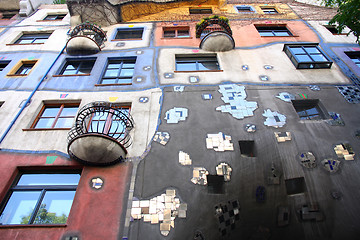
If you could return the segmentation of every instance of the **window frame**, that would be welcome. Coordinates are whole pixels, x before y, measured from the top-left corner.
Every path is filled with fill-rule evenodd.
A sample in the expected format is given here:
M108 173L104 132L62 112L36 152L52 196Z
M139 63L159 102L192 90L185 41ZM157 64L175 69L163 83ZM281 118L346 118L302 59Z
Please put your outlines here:
M12 60L0 60L0 72L4 71L7 66L8 66L11 61Z
M190 15L197 14L213 14L213 11L211 7L200 7L196 8L189 8L189 13Z
M61 21L66 17L67 13L49 13L44 17L44 19L40 21ZM51 19L48 18L50 17L53 16L56 18L54 19L49 18Z
M286 25L257 25L256 23L255 27L261 37L294 37L294 36L291 31L290 31ZM280 32L285 32L289 35L284 36L278 35L275 35ZM268 33L266 32L273 34L271 35L262 35L262 33ZM262 28L264 29L261 29Z
M132 85L135 69L137 57L124 57L122 58L108 58L104 69L98 84L95 84L95 86L102 86L121 85ZM132 69L130 68L123 68L124 62L133 62L134 66L133 70L133 74L131 77L131 78L130 82L126 83L120 83L118 82L122 79L129 79L130 77L120 77L122 69ZM114 62L121 62L120 65L121 65L119 69L118 68L117 76L113 77L105 77L106 72L108 69L109 64ZM115 83L102 83L104 79L114 79L115 77L116 81Z
M44 44L50 37L52 33L45 32L43 33L24 33L19 37L18 37L12 45L35 45ZM20 42L25 40L31 40L31 42L29 43L22 43ZM45 41L41 42L35 42L40 39L45 39Z
M261 10L262 10L263 14L272 15L279 14L279 12L276 7L272 6L260 6Z
M117 28L115 32L114 33L113 37L111 41L120 41L125 40L123 41L136 40L142 40L144 36L145 28L146 27L134 27L130 28ZM130 37L122 38L117 38L118 33L121 32L130 32L132 31L141 31L141 37L139 38Z
M356 67L360 68L360 51L351 51L349 52L344 52L348 58L350 58L353 64L355 64ZM357 62L352 59L356 59L359 61Z
M331 60L320 48L317 43L310 43L308 44L284 44L284 46L283 50L290 60L294 65L297 69L327 69L331 68L333 62ZM326 59L326 61L316 61L311 55L315 56L316 55L320 55ZM305 56L306 55L312 61L301 61L297 55ZM318 53L312 53L308 52L305 48L310 48L310 47L314 48L315 47L317 49ZM304 53L296 53L291 49L294 48L301 48Z
M60 102L58 103L44 103L39 112L36 116L29 129L22 129L27 131L32 130L36 131L43 130L70 130L77 115L79 109L80 103L78 102ZM73 119L72 124L70 127L63 127L59 128L55 127L59 119L63 119L65 118L71 118ZM47 128L35 128L38 123L40 119L54 119L53 123L52 123L51 127ZM73 108L75 107L79 108L74 116L60 116L64 108ZM42 117L42 116L46 109L50 109L51 108L60 108L55 116Z
M59 69L57 74L53 75L55 77L60 77L79 76L90 76L96 62L96 58L66 58L60 69ZM67 67L73 63L76 63L79 62L79 65L76 69L76 73L74 74L64 74L64 73L67 69ZM89 73L78 73L81 71L81 67L84 63L85 62L93 62ZM72 70L70 69L69 69L67 70ZM84 70L83 68L82 70Z
M173 72L222 72L217 56L217 54L210 54L212 55L206 54L181 54L177 55L176 53L175 58L175 71ZM217 69L202 70L198 70L200 69L200 65L201 60L208 58L209 60L205 62L215 62L216 59L216 61ZM195 64L195 69L187 70L178 70L179 61L180 62L184 62L182 63L188 62L191 64Z
M163 33L162 38L167 39L174 39L174 38L178 39L182 39L191 38L190 33L190 27L188 26L171 26L167 27L163 27L162 32ZM171 31L173 30L174 32L174 36L172 37L168 37L165 35L165 31ZM179 31L187 31L187 36L179 36Z
M238 5L234 6L234 7L237 12L237 13L242 14L249 14L256 13L256 9L252 6L248 5ZM243 11L239 10L240 7L241 9L241 7L249 9L249 11L245 10Z
M66 225L66 223L48 223L44 224L38 223L34 223L35 218L40 209L47 192L66 191L70 191L74 192L74 197L71 204L67 217L68 219L75 197L77 188L78 188L81 177L81 169L72 169L70 170L66 170L46 171L42 170L34 171L25 170L18 173L9 189L6 194L0 205L0 214L2 215L4 211L8 205L11 198L14 192L18 192L22 193L32 191L36 191L40 192L33 209L30 215L29 221L27 224L17 223L1 223L0 225L7 226L12 226L17 225L24 226L28 225L35 226L40 226L49 225L53 226L60 225ZM45 180L43 184L37 184L19 185L21 178L25 175L42 175L42 174L46 175L59 174L74 175L78 175L78 181L76 185L68 184L47 184Z
M291 102L294 109L297 114L297 115L301 121L319 121L329 119L329 116L325 108L321 103L319 99L305 99L303 100L292 100ZM313 108L317 110L317 114L312 114L308 111ZM300 115L299 112L304 112L303 116ZM302 110L298 108L304 108L307 107L307 109ZM314 116L319 116L315 119Z
M39 60L36 59L32 60L20 60L9 72L6 76L11 77L22 77L27 76L32 72L36 65L37 65L38 61ZM23 65L29 65L27 64L31 64L33 65L31 69L25 74L17 74L17 72L21 69Z

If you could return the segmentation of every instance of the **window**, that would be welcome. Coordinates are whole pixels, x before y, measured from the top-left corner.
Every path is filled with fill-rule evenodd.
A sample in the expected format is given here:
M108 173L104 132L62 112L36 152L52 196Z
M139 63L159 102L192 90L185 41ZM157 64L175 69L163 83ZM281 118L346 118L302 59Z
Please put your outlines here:
M88 129L89 132L94 132L103 133L110 136L114 138L118 138L125 134L126 130L123 120L123 119L118 118L120 117L113 114L111 113L113 112L97 112L92 115L90 123ZM111 108L116 108L126 115L127 116L129 116L130 110L131 109L129 105L114 104Z
M49 33L44 33L42 34L23 34L20 38L16 40L14 44L42 44L48 39L51 34Z
M132 84L132 77L133 77L136 58L133 58L129 59L110 59L107 64L105 71L101 80L101 84Z
M357 51L353 52L347 52L345 53L359 68L360 66L360 51Z
M183 38L190 37L189 31L189 27L164 27L163 30L163 37L166 38Z
M212 14L212 9L210 8L189 8L189 13L192 14Z
M273 7L261 7L261 11L262 10L264 14L278 14L278 11Z
M0 225L13 224L65 224L67 220L72 204L80 177L80 173L28 173L24 173L12 187L8 194L6 205L1 208Z
M77 103L66 103L62 104L45 104L36 118L34 122L31 127L33 129L68 129L72 127L75 118L78 110L79 104Z
M324 25L325 28L328 28L326 29L332 33L332 34L336 35L337 34L341 34L341 32L339 32L335 25Z
M255 10L252 6L246 5L242 5L238 6L235 6L235 7L239 14L240 13L254 13L255 11Z
M142 39L143 32L144 28L119 28L121 29L117 29L116 35L114 40L123 39Z
M302 69L325 68L330 68L332 64L332 62L320 49L317 45L313 44L303 45L299 45L285 44L283 49L293 63L297 69Z
M261 36L292 36L291 32L285 27L287 26L256 26L256 28Z
M204 56L200 55L195 56L191 55L187 56L185 55L181 55L179 56L175 56L176 60L176 71L205 71L220 70L216 55L211 56L205 55Z
M4 70L6 66L11 62L9 61L0 61L0 72Z
M247 157L255 157L255 142L251 140L241 140L243 141L239 141L240 151L242 156Z
M17 13L15 12L11 13L13 12L5 12L7 13L2 13L2 19L7 19L8 20L15 16Z
M292 104L301 120L319 120L324 119L326 118L324 112L320 107L320 103L318 99L314 99L312 100L292 100Z
M70 60L66 60L66 62L64 66L60 72L59 75L90 75L92 69L95 62L95 59L74 59L76 60L71 59Z
M24 60L20 61L11 69L7 75L8 76L25 76L29 75L31 71L37 62L37 60Z
M51 14L47 15L44 19L46 21L52 21L61 20L67 15L65 14Z

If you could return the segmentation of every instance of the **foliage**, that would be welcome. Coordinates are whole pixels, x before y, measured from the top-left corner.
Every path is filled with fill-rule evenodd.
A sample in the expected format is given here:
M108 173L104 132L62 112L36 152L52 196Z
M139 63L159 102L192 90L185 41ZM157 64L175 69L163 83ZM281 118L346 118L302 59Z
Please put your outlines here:
M66 4L66 0L53 0L53 4Z
M322 0L325 5L325 6L332 7L338 7L338 9L337 14L328 22L331 24L337 24L337 29L340 33L345 27L347 27L352 31L348 32L351 33L351 32L357 37L356 41L360 44L359 40L360 36L360 1L358 0Z
M36 216L33 223L36 224L65 224L67 220L68 217L64 214L63 214L60 216L56 216L56 213L52 213L48 212L46 208L46 204L42 204L40 207ZM27 216L23 216L21 222L21 224L28 224L31 216L32 214L32 210Z

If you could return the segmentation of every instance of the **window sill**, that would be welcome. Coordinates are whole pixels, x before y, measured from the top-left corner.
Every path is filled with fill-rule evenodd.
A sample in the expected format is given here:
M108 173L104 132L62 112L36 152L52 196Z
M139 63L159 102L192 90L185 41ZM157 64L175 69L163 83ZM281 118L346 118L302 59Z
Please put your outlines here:
M69 75L53 75L53 77L65 77L80 76L90 76L90 74L71 74Z
M260 36L266 38L274 37L278 38L285 37L285 38L292 37L300 37L297 35L293 35L289 36Z
M113 42L120 41L127 41L138 40L142 40L142 38L135 38L133 39L114 39L110 40Z
M26 131L50 131L65 130L69 130L72 128L26 128L21 130Z
M23 77L29 75L27 74L8 74L5 76L12 77Z
M96 87L107 86L119 86L128 85L132 85L132 83L126 83L122 84L118 83L117 84L115 83L113 84L95 84Z
M223 72L223 70L191 70L189 71L174 71L174 73L185 73L200 72Z
M67 227L67 224L11 224L7 225L0 225L0 229L11 228L35 228L33 227L42 228L63 228Z
M194 37L162 37L161 39L163 40L170 39L191 39Z
M42 45L45 43L31 43L21 44L17 44L13 43L15 44L6 44L6 46L16 46L31 45Z
M63 20L61 19L57 20L38 20L35 22L60 22Z

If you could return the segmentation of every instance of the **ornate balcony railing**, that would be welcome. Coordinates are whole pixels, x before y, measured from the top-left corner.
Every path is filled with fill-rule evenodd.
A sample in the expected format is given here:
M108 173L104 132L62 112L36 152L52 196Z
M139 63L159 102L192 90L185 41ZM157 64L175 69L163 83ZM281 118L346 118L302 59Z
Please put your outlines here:
M92 102L81 108L76 118L75 124L68 134L68 154L74 159L89 165L110 165L121 161L127 153L126 148L130 146L132 142L129 133L134 126L134 122L130 114L128 109L122 108L111 103L107 102Z
M68 54L76 54L80 53L85 54L83 53L91 54L99 52L104 47L104 43L106 40L106 35L104 31L98 26L91 23L88 22L77 25L69 34L69 37L66 48Z

